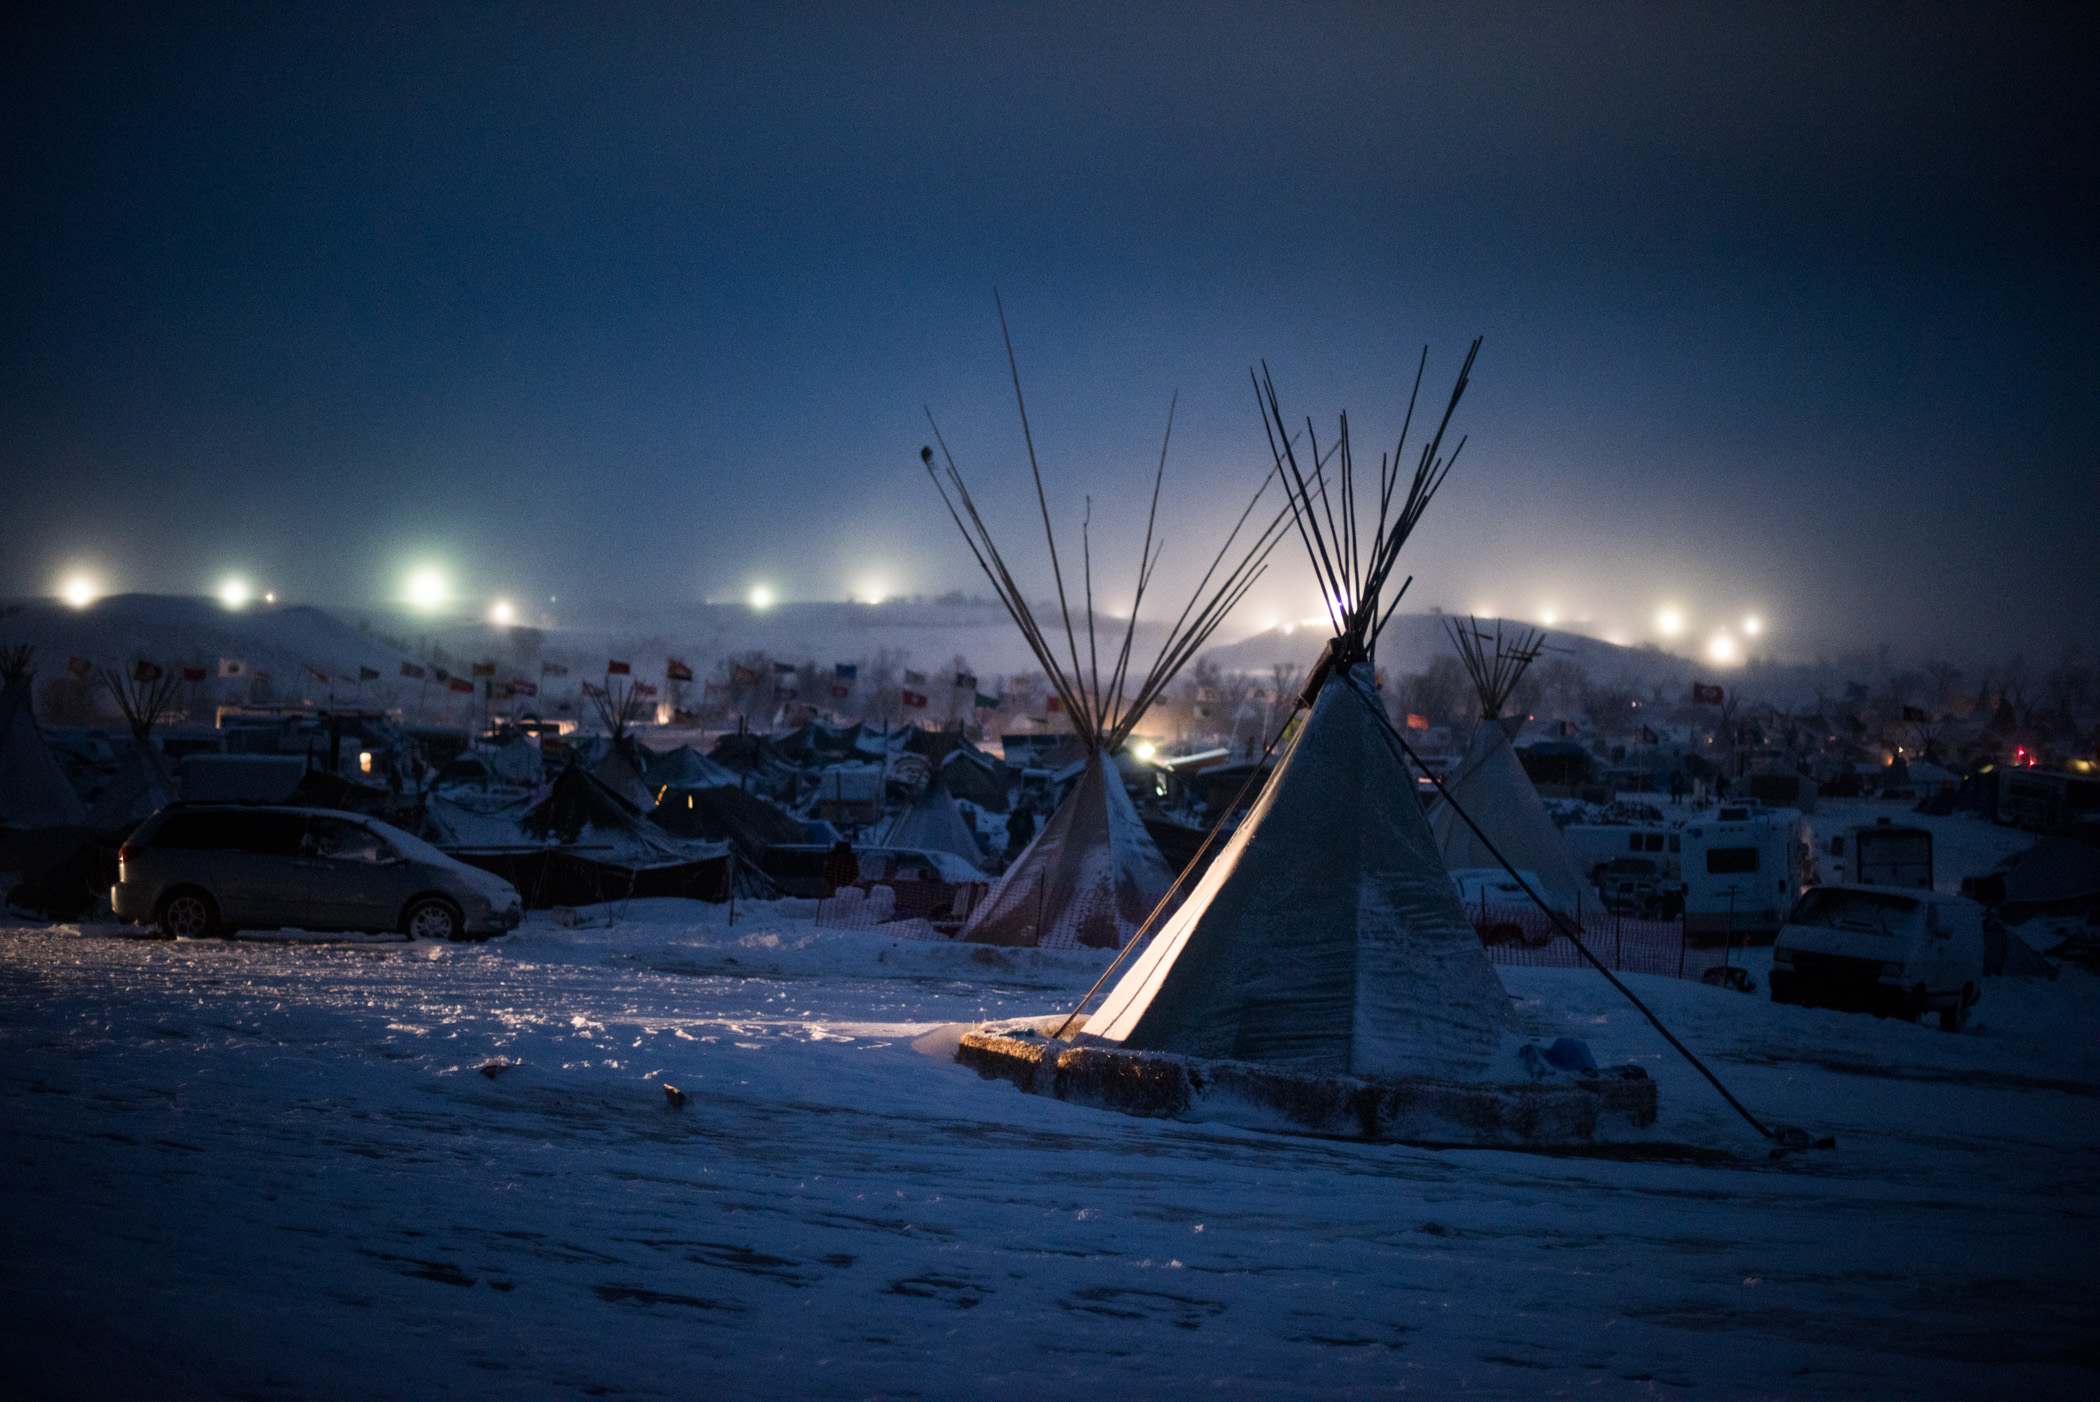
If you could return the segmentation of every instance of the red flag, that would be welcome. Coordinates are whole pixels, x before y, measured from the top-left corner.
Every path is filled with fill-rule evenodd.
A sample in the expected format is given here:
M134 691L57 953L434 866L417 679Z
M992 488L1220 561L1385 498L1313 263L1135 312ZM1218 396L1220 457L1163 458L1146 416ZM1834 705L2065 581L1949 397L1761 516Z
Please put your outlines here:
M512 681L511 685L516 696L530 698L537 696L537 684L518 677Z
M850 696L851 690L848 686L834 684L831 689L831 694L834 699L844 700Z
M1721 686L1694 682L1692 689L1692 703L1697 704L1724 704L1724 691Z
M691 668L681 660L671 657L667 660L666 671L666 677L667 681L686 682L693 682L694 676Z
M925 708L928 704L929 698L926 694L904 689L901 693L902 703L905 707L914 708Z
M632 685L631 695L638 698L654 698L657 694L657 689L653 684L637 681Z
M459 693L472 694L474 687L472 682L466 679L454 678L448 684L450 691Z
M1046 714L1062 713L1063 709L1062 698L1053 695L1046 701Z
M181 669L183 682L193 683L207 681L207 669L200 667L192 667L186 666Z
M624 661L610 660L607 665L607 675L631 675L631 668L629 663Z

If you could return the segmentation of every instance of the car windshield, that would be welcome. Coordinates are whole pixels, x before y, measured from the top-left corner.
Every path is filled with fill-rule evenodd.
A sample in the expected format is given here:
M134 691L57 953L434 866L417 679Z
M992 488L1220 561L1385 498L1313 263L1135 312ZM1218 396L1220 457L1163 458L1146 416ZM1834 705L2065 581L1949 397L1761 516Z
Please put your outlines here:
M1919 903L1916 899L1893 894L1823 887L1806 893L1795 908L1789 923L1894 935L1909 929L1915 921Z
M369 826L382 837L401 855L412 860L450 865L454 863L454 859L427 842L385 822L372 820Z

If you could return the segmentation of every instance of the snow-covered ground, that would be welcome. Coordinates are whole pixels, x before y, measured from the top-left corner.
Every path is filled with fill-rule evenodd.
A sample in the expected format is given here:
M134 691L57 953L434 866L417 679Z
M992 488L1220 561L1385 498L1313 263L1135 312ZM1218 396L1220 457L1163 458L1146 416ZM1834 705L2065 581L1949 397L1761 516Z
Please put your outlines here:
M1837 1137L1836 1149L1771 1160L1764 1145L1594 974L1502 969L1531 1028L1586 1037L1602 1061L1637 1060L1661 1081L1660 1152L1622 1159L1367 1145L1126 1118L1035 1098L912 1049L939 1024L1054 1010L1074 1002L1102 967L1095 954L1033 955L815 930L781 911L646 902L609 927L566 929L541 916L487 946L306 939L157 943L108 927L0 930L0 1393L52 1397L1346 1397L1371 1395L1850 1397L2088 1396L2100 1382L2100 1319L2092 1286L2100 1119L2100 980L2070 971L2054 984L1993 981L1965 1034L1812 1010L1669 979L1630 980L1760 1115Z

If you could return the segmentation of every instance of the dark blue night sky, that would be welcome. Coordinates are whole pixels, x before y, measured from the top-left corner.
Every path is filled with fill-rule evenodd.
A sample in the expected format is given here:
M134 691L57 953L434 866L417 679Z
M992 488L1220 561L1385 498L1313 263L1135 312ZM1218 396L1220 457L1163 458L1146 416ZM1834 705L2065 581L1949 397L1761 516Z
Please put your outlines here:
M1487 338L1461 422L1473 440L1411 554L1420 603L1542 617L1635 641L1674 605L1695 635L1758 613L1779 656L1872 645L1967 656L2095 641L2100 359L2094 44L2074 9L1466 6L1150 6L17 6L6 22L5 380L0 393L0 593L48 593L73 569L109 588L202 592L236 572L291 597L344 603L395 596L411 566L438 564L462 598L730 599L761 583L792 599L977 586L917 462L930 404L962 461L1022 531L1020 444L991 295L1004 297L1059 505L1093 492L1103 548L1124 555L1172 392L1182 395L1169 471L1170 561L1193 562L1265 465L1247 367L1265 357L1291 409L1389 438L1422 344L1440 395L1472 334ZM1316 613L1309 573L1293 559L1246 606L1246 625Z

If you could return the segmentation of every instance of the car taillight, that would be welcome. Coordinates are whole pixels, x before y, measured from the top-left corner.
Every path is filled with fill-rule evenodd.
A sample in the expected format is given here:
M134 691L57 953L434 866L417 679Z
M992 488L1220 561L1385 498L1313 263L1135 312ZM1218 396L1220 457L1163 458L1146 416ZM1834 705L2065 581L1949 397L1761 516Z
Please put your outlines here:
M139 849L127 842L120 847L118 854L118 859L120 864L130 863L136 859Z

